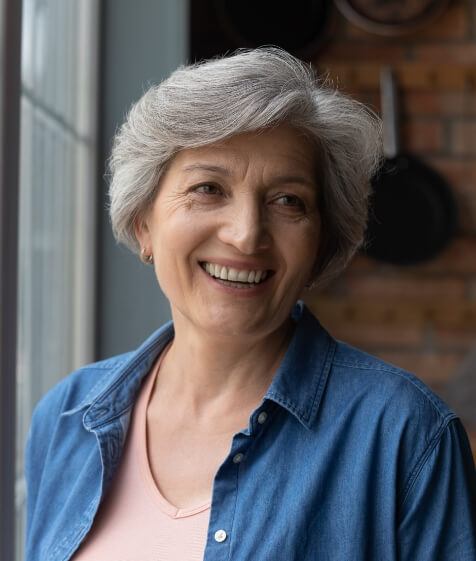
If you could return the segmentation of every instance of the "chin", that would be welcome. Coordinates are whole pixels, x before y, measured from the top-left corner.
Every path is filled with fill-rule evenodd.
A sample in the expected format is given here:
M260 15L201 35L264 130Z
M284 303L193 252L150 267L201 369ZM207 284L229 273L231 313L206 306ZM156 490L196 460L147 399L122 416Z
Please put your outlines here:
M200 322L204 329L209 333L213 334L218 337L257 336L267 334L279 328L279 324L276 323L277 318L276 314L269 313L259 314L256 309L247 311L227 308L226 310L221 310L215 314L211 313L204 321Z

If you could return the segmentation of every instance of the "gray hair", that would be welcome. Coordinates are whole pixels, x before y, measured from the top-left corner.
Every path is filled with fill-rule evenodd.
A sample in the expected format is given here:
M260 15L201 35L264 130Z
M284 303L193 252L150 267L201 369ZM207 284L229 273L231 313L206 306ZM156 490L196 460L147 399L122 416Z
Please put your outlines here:
M109 165L111 177L109 193L111 222L115 238L137 253L140 249L134 230L135 221L142 216L154 199L167 164L179 150L207 145L241 133L258 131L284 124L294 127L315 141L318 147L320 176L319 187L322 238L314 272L314 284L320 286L341 272L363 242L367 220L371 178L376 171L381 160L381 127L379 118L364 105L351 99L317 78L311 68L282 49L274 47L263 47L251 50L240 50L228 57L213 59L179 68L160 84L152 87L132 106L125 122L116 133Z

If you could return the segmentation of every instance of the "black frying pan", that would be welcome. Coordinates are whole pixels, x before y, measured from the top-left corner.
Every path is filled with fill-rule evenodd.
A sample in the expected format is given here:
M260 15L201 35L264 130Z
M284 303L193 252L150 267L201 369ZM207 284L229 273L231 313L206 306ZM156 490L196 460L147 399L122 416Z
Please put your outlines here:
M457 210L453 195L447 183L438 173L412 154L400 152L398 144L396 96L395 80L391 69L385 67L381 74L382 114L384 122L384 145L385 161L380 171L373 181L373 193L371 201L371 209L366 238L366 253L372 257L384 262L400 265L412 265L429 260L438 254L449 241L455 232L457 221Z
M282 47L296 56L307 59L313 56L329 38L335 13L333 3L328 0L301 0L295 5L274 0L215 0L216 13L222 28L237 47L257 47L263 45L276 45Z
M381 35L396 36L415 31L439 17L447 6L450 0L413 0L409 1L389 0L335 0L337 7L348 20L367 31Z

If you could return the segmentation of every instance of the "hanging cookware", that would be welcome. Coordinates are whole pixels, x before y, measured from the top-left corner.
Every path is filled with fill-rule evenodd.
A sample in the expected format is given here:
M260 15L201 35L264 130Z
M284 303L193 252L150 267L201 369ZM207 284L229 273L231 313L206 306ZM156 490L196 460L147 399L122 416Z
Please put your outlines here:
M365 30L379 35L396 36L411 32L432 21L442 13L448 4L450 0L411 0L403 2L399 0L335 0L337 7L348 20Z
M222 28L233 43L234 47L257 47L263 45L274 45L279 46L301 58L308 59L316 54L330 36L334 12L333 3L329 0L301 0L296 6L291 6L287 3L273 0L261 0L257 2L253 0L215 0L215 9Z
M412 154L399 152L398 123L395 79L391 69L385 67L381 73L382 114L384 125L384 147L385 161L380 171L373 181L373 193L371 201L371 209L366 237L367 241L366 253L372 257L385 262L401 265L416 264L430 259L437 255L449 241L455 232L457 221L457 209L453 195L446 181L438 173Z

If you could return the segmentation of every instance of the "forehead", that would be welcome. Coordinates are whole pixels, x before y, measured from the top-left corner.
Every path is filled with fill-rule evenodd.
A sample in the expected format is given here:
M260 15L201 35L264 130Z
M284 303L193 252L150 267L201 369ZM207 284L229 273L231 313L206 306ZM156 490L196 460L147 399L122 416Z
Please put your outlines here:
M169 170L185 174L203 171L216 172L232 172L234 168L248 167L255 165L266 167L271 171L293 171L308 172L314 176L316 165L316 146L303 134L289 126L280 126L269 130L239 134L222 141L196 148L182 150L174 158L169 166Z

